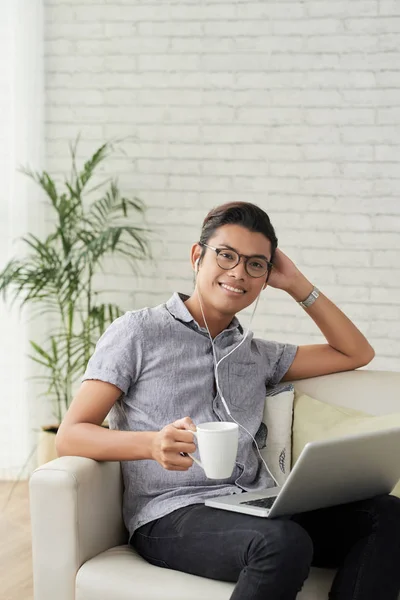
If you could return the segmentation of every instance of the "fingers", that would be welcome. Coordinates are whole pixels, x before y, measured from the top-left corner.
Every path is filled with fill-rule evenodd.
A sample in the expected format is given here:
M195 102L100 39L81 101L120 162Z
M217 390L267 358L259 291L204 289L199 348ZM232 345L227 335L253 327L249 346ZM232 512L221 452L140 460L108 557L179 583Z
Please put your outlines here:
M182 443L190 445L191 449L181 450L188 452L195 452L193 432L196 428L193 422L189 417L185 417L184 419L180 419L169 425L164 428L165 434L165 440L170 442L174 444L178 443Z
M193 441L193 435L189 432L184 432L186 439L182 440L177 440L173 437L168 435L168 432L165 432L166 434L160 442L159 447L160 454L164 457L168 457L169 460L171 456L180 456L181 453L194 453L196 450L196 446Z
M163 461L160 463L163 468L167 470L187 471L193 464L193 460L189 457L174 453L169 455L165 456Z
M193 464L193 460L186 454L196 452L196 447L193 433L197 428L190 417L185 417L174 422L166 426L157 434L153 443L152 457L165 469L172 470L187 471Z
M196 445L193 443L188 443L178 442L175 447L176 447L177 452L182 453L194 453L196 450Z
M177 420L172 424L175 428L180 429L184 429L189 430L196 431L196 427L194 423L190 417L186 417Z

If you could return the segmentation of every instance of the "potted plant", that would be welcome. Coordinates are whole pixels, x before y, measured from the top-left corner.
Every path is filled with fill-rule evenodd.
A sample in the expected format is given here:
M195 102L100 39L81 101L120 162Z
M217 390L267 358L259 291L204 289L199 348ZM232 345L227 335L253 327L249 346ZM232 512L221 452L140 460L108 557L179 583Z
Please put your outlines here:
M38 464L56 457L54 439L59 425L72 400L73 386L83 373L97 340L109 324L123 312L117 304L99 302L99 291L95 289L94 277L103 270L105 258L115 255L125 260L135 269L138 261L149 258L148 229L133 223L144 211L144 203L136 197L127 198L121 194L116 179L111 178L97 185L92 185L100 166L115 150L111 143L104 143L79 169L76 160L77 143L71 147L71 177L64 179L60 188L48 173L23 169L23 173L35 181L44 191L53 219L50 233L42 239L30 234L22 238L28 253L22 258L16 257L10 260L0 273L0 290L4 299L23 305L38 305L39 311L34 313L36 317L52 315L50 331L44 344L30 339L32 351L31 358L43 368L43 375L39 376L46 384L45 394L51 399L54 423L43 425L38 448Z

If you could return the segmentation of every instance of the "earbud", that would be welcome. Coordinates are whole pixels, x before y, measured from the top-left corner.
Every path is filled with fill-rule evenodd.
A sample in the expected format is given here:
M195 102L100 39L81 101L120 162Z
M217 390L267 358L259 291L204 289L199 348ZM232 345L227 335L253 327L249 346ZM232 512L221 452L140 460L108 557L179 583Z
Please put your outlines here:
M198 272L199 268L199 259L200 261L199 257L197 260L196 258L195 265L195 269L196 273Z

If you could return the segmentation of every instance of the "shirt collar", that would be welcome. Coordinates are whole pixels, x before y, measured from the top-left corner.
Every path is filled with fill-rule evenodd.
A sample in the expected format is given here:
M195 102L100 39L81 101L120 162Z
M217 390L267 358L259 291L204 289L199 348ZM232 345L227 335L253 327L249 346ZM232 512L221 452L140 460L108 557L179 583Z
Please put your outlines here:
M196 325L199 330L204 331L208 331L204 328L200 327L198 323L196 322L184 303L189 297L188 295L180 293L175 292L169 300L167 301L166 306L167 309L173 317L185 323L192 323ZM238 320L235 316L227 328L227 330L239 329L240 332L242 332L242 328Z

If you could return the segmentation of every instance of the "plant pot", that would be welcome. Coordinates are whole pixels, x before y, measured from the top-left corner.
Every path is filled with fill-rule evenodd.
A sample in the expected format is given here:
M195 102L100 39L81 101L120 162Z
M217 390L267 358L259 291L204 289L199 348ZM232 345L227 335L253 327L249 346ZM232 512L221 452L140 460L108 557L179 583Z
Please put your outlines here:
M56 434L58 430L58 425L50 425L48 426L43 426L38 435L37 466L40 466L58 457L56 451L55 442Z

